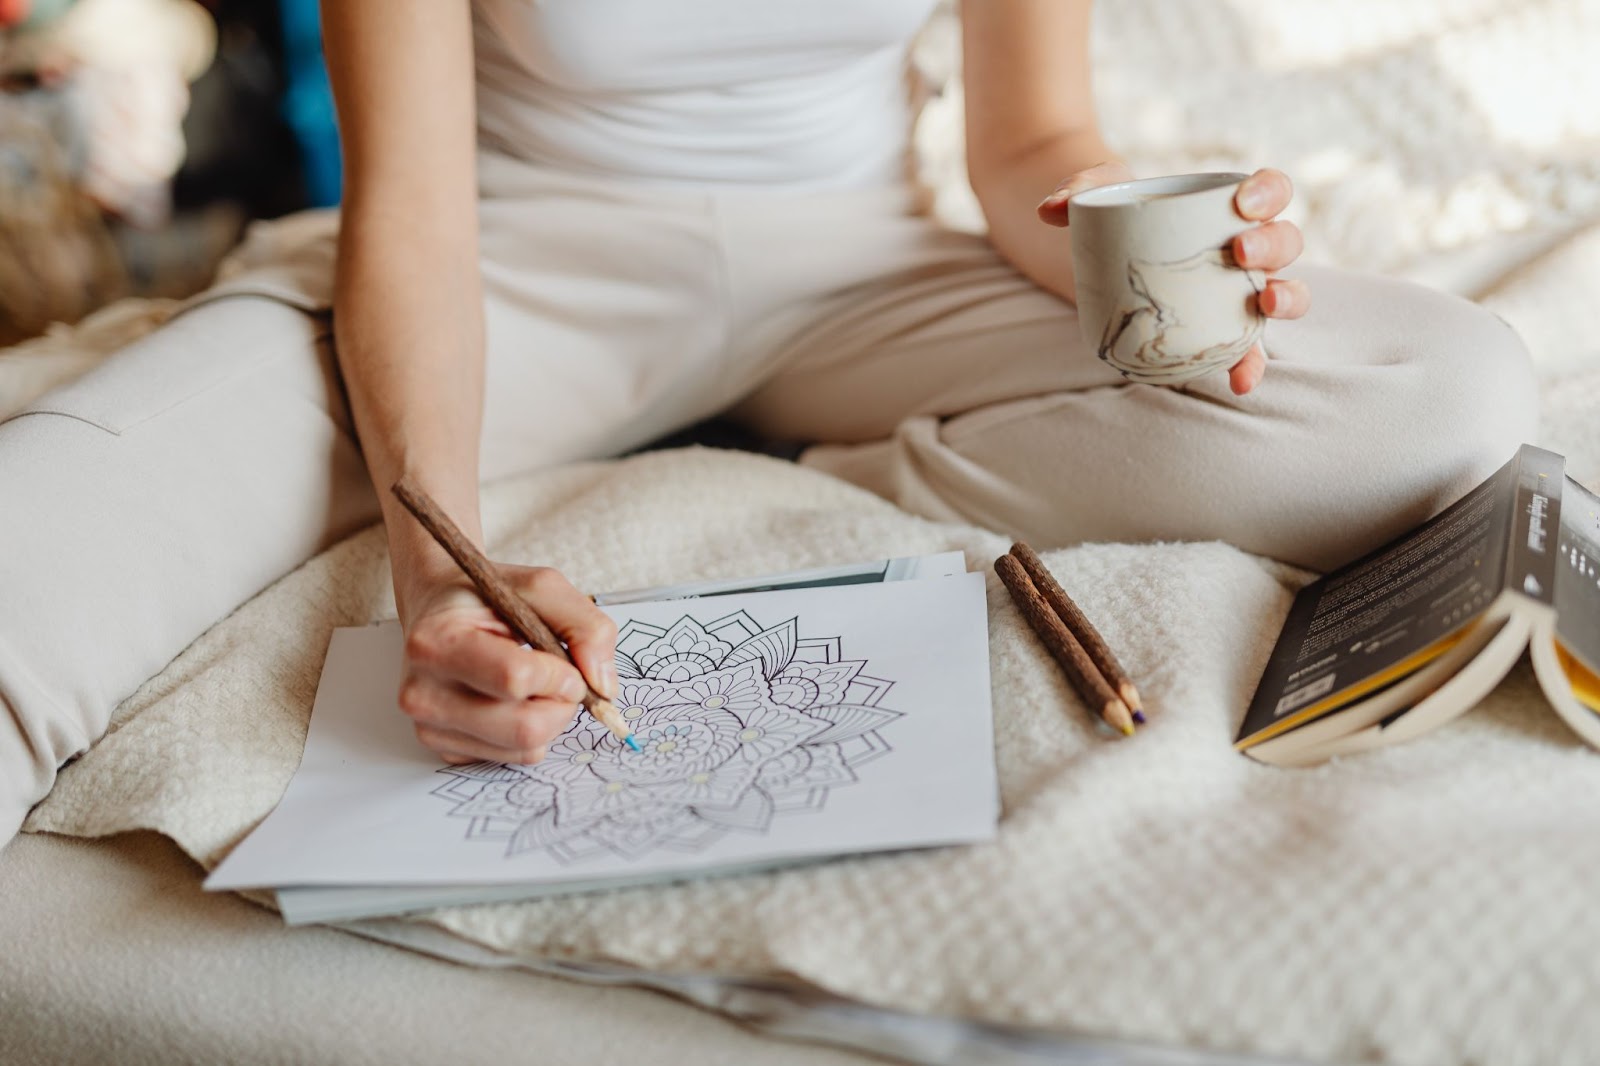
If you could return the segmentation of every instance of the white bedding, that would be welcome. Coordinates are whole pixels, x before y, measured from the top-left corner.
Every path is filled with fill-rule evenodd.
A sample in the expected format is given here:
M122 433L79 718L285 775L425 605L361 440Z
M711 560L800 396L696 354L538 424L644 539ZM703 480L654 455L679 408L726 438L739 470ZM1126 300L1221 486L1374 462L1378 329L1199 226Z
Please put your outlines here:
M1181 1044L1341 1059L1376 1053L1399 1062L1575 1063L1600 1041L1600 1017L1590 1010L1600 935L1589 888L1600 875L1600 758L1567 732L1521 674L1469 719L1408 746L1307 771L1269 770L1233 753L1229 742L1288 599L1290 574L1224 545L1087 546L1046 556L1138 677L1156 721L1132 742L1099 736L992 578L989 615L1003 827L996 845L837 862L803 870L528 903L442 911L424 921L509 957L609 960L655 970L792 978L872 1004ZM207 866L269 810L293 770L329 628L386 612L381 537L369 529L287 576L207 634L122 708L111 736L66 771L28 827L88 836L156 827ZM789 464L737 453L685 450L556 471L491 487L484 495L490 543L500 558L557 563L586 588L622 587L955 548L980 569L1005 545L995 534L915 520L871 496Z
M470 968L322 928L285 929L275 915L231 895L203 895L199 869L168 840L146 832L98 842L39 834L18 839L0 863L0 1062L10 1066L322 1066L433 1066L474 1063L539 1063L543 1066L627 1066L691 1062L704 1066L872 1066L879 1058L762 1038L715 1015L650 992L626 987L600 987L480 964Z
M1407 1063L1582 1064L1600 1044L1600 915L1590 899L1600 872L1600 758L1564 730L1522 670L1468 719L1404 747L1304 771L1270 771L1233 754L1228 744L1287 602L1293 576L1223 545L1083 546L1046 557L1128 660L1156 714L1152 728L1130 743L1099 738L991 579L992 656L1004 814L1000 842L976 849L856 860L801 871L563 901L441 912L418 927L513 957L612 960L643 967L781 976L880 1004L1199 1046ZM1300 177L1302 217L1318 258L1427 278L1473 295L1511 320L1530 342L1546 389L1542 442L1568 453L1573 474L1600 487L1600 113L1593 109L1600 13L1582 0L1363 0L1333 9L1319 0L1260 5L1234 0L1104 2L1097 36L1108 127L1144 171L1272 161ZM28 828L88 836L154 826L207 866L269 809L292 771L329 629L391 612L378 536L368 530L312 561L222 622L123 706L109 738L67 771ZM928 524L804 470L751 456L688 450L568 469L494 486L485 494L491 540L502 558L564 565L586 587L624 587L956 547L983 569L1006 542L984 531ZM64 334L0 358L0 413L140 328L146 306L111 310L76 338ZM1519 128L1504 106L1549 85L1547 112ZM961 218L961 191L938 152L928 153L950 217ZM948 141L953 95L923 123L924 148Z

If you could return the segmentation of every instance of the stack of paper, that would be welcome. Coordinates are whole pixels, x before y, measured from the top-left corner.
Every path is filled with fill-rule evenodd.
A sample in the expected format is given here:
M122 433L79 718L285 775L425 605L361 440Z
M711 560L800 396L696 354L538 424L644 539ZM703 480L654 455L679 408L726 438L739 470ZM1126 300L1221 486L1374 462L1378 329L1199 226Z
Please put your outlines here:
M277 809L208 878L207 889L273 888L290 923L374 916L449 904L514 899L743 871L858 853L991 839L999 816L992 739L984 582L954 553L733 583L660 589L598 598L618 624L619 706L644 750L633 753L582 712L539 764L446 766L418 743L395 703L403 640L397 623L335 631L318 691L303 760Z

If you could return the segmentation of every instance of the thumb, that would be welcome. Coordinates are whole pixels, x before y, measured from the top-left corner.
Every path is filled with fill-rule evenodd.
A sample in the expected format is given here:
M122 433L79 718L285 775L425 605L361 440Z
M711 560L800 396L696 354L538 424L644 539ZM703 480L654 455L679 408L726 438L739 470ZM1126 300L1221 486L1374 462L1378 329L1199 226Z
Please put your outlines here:
M1075 173L1059 185L1038 205L1037 213L1042 222L1059 227L1069 226L1069 197L1086 190L1131 179L1132 175L1127 166L1119 161L1106 161Z
M615 697L618 681L614 659L617 630L615 623L591 600L579 591L561 573L549 568L502 567L516 586L558 638L566 644L569 653L591 688L608 699Z

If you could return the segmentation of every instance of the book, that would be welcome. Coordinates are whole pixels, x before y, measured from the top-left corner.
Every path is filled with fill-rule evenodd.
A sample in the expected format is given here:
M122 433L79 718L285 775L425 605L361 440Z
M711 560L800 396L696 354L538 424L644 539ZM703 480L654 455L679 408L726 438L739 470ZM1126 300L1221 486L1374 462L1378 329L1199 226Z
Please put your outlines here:
M371 917L455 904L522 899L760 870L869 852L972 842L992 838L998 817L988 677L987 614L982 575L967 574L960 552L765 577L600 595L595 598L618 623L619 708L644 748L630 753L603 727L581 713L539 764L447 766L418 745L394 704L403 638L395 622L335 631L319 685L302 762L277 808L207 879L207 889L272 888L289 924Z
M1307 585L1296 596L1236 739L1235 748L1261 761L1286 766L1306 765L1411 739L1467 713L1501 681L1526 651L1548 702L1581 738L1600 748L1600 498L1565 474L1563 456L1526 444L1504 467L1426 523Z

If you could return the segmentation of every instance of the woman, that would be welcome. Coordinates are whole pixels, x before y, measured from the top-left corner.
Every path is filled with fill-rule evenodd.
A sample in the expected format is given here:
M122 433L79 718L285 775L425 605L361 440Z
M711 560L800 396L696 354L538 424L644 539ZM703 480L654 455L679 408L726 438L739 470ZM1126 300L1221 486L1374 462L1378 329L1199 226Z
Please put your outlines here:
M332 234L276 252L95 372L0 428L0 761L0 842L49 788L58 765L100 736L116 703L214 621L312 553L382 513L408 656L399 701L422 742L448 760L536 761L571 717L581 684L571 665L516 647L440 551L379 487L408 471L477 537L479 480L626 449L722 410L771 437L817 442L800 459L928 515L979 522L1050 546L1092 539L1216 538L1302 565L1324 568L1421 518L1505 460L1533 427L1533 394L1523 349L1506 326L1470 304L1412 287L1321 270L1274 279L1262 294L1271 364L1258 349L1222 379L1179 390L1127 385L1086 350L1075 327L1065 194L1127 176L1095 128L1088 63L1088 0L982 0L963 12L969 173L990 227L987 239L956 235L917 215L899 169L907 123L901 79L905 47L934 0L491 0L395 4L390 0L324 0L326 43L343 134L347 184L335 264ZM507 567L519 587L570 643L585 675L603 693L613 688L612 625L555 571ZM1299 254L1299 232L1275 217L1291 198L1288 179L1265 169L1241 186L1238 213L1256 223L1233 248L1240 264L1280 272Z

